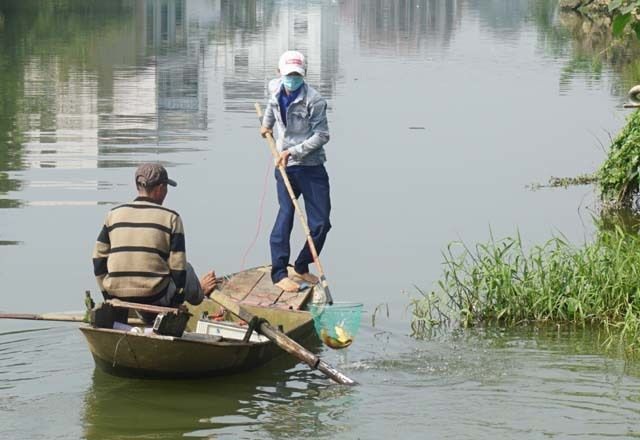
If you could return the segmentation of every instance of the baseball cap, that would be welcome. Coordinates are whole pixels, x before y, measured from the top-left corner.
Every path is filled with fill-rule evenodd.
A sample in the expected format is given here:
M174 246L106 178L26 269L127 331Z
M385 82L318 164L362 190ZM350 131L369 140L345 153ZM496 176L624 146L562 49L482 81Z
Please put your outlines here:
M303 76L305 76L307 67L306 62L304 55L300 52L296 51L285 51L281 56L278 64L279 70L281 75L287 75L294 72L298 73Z
M173 180L168 178L168 174L165 168L161 165L157 163L144 163L139 165L135 174L135 180L137 185L141 185L147 188L150 188L160 184L167 184L174 187L178 184Z

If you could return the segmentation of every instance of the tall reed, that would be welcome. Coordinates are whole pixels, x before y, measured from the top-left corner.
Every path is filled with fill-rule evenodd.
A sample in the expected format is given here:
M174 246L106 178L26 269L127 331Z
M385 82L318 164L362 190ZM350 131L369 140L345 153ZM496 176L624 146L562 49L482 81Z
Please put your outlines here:
M444 273L435 292L424 293L411 304L414 334L419 336L432 327L453 318L464 326L490 322L513 324L532 322L562 322L582 324L603 324L608 332L607 345L619 340L628 350L635 351L640 347L638 339L640 335L640 236L625 233L620 227L610 230L601 231L593 242L579 247L571 244L564 237L554 237L541 246L535 246L528 250L523 245L520 235L497 240L492 237L489 242L471 248L460 242L452 242L444 253Z

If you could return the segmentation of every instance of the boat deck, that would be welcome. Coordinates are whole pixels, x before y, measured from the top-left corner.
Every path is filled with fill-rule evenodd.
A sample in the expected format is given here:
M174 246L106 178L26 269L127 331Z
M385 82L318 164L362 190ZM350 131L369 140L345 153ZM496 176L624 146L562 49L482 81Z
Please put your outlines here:
M223 281L219 288L221 292L227 295L240 304L267 307L273 307L288 310L299 310L304 306L311 296L313 290L312 286L308 287L297 292L285 292L272 283L270 275L271 266L264 266L245 271L223 278Z

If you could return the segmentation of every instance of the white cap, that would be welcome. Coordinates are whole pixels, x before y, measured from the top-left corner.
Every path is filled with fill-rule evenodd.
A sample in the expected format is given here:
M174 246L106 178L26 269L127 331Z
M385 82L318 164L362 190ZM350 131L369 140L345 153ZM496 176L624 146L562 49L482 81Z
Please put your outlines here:
M286 51L280 57L278 65L280 74L284 76L294 72L298 73L303 76L305 76L307 67L305 58L303 54L297 51Z

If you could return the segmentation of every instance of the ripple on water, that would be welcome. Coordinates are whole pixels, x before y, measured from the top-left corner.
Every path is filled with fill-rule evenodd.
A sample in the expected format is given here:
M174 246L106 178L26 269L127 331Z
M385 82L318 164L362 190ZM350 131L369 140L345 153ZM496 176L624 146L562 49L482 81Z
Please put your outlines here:
M638 435L636 422L640 413L639 374L630 375L627 364L622 360L605 356L595 343L588 350L574 334L551 339L545 334L515 332L487 333L470 331L458 336L454 334L429 341L403 342L392 338L391 343L401 348L386 351L383 356L371 356L349 362L348 367L360 372L359 379L365 385L361 390L369 406L367 418L362 423L374 423L381 418L397 424L413 423L415 429L423 425L434 438L534 438L538 435L593 437ZM420 407L421 418L413 420L416 407ZM443 420L453 421L443 427Z
M75 328L62 326L58 327L36 328L5 332L0 335L0 387L7 389L15 389L17 393L26 397L32 393L36 395L45 394L54 390L52 389L38 389L38 385L45 377L48 381L56 376L65 377L79 369L79 363L69 356L74 352L85 347L77 345L80 341Z

